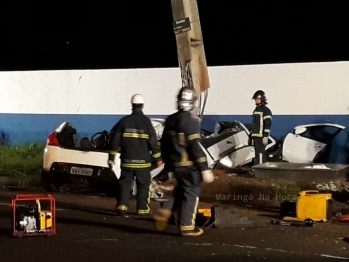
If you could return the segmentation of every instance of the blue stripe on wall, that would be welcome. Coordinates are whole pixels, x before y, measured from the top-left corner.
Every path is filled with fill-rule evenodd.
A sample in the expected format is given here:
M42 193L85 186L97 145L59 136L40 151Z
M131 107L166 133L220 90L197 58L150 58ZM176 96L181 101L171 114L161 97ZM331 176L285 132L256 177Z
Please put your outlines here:
M105 130L110 130L115 123L124 115L77 115L43 114L0 114L0 139L2 143L16 144L33 143L45 143L48 135L54 131L62 122L66 121L72 123L81 137L91 137L94 133ZM283 140L286 134L296 126L307 124L328 122L342 125L347 127L333 141L331 147L330 162L335 163L347 163L348 159L349 145L349 135L348 131L349 125L349 115L275 115L273 118L272 134L276 139ZM225 121L231 121L235 120L240 121L245 124L251 124L252 118L250 115L237 116L229 115L204 115L202 124L202 128L212 132L215 125L218 120ZM147 115L150 117L164 118L167 116L159 115Z

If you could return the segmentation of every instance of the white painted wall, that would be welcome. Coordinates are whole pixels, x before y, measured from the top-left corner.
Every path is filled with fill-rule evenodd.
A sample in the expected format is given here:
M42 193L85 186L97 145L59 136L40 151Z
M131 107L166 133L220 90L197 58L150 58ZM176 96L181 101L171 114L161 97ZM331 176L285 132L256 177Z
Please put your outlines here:
M180 72L178 68L156 68L154 69L82 70L0 72L0 113L55 114L130 114L130 98L135 93L142 93L146 100L145 114L169 114L175 111L175 97L181 85ZM303 63L209 67L210 86L205 114L220 115L249 115L254 107L251 97L258 88L265 91L274 115L309 115L326 114L330 115L349 114L349 62L332 62L330 63Z
M254 106L251 97L255 90L260 89L265 91L274 114L279 115L289 115L343 114L348 114L349 110L349 62L337 62L335 63L320 63L282 64L243 66L210 68L209 72L211 79L212 92L210 93L209 102L207 109L207 114L220 114L223 112L227 112L238 115L249 114ZM217 101L222 101L219 103L213 104Z

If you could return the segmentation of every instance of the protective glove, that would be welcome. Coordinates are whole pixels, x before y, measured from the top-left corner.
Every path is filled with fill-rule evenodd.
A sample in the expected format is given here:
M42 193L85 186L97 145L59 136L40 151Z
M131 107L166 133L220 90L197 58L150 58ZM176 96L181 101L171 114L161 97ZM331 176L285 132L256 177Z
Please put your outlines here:
M262 142L264 146L265 144L265 147L268 143L268 137L263 137Z
M205 170L201 172L203 180L205 183L209 183L213 182L215 178L214 179L214 175L212 171L213 170L207 169L209 170Z
M108 165L110 169L114 169L112 168L115 166L115 162L112 160L108 160Z

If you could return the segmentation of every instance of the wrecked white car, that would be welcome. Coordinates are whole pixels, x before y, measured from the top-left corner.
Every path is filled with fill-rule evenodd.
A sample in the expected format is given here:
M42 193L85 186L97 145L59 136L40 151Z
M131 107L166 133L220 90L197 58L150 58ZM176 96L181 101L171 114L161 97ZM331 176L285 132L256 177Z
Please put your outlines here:
M90 137L84 137L80 138L79 134L70 122L63 122L58 128L51 133L47 139L43 157L43 166L41 178L43 187L50 191L58 191L62 185L71 184L72 178L83 180L99 191L105 192L108 195L113 196L115 193L116 184L120 176L119 157L116 156L115 161L116 163L112 171L107 164L109 148L109 138L112 133L105 130L96 133ZM161 137L165 120L152 117L151 121L158 137ZM157 192L153 181L151 187L154 199L162 196L162 192ZM151 176L155 177L164 167L154 167L151 171ZM136 186L132 194L136 195Z
M299 163L326 162L326 159L322 157L324 157L328 146L338 133L345 129L345 127L341 125L329 123L319 123L315 124L311 124L303 125L295 127L292 131L287 134L283 142L282 159L283 160L288 162Z
M85 180L95 188L109 195L115 195L115 187L120 174L119 163L117 162L112 171L107 165L110 133L105 130L94 134L91 138L85 137L80 139L76 130L70 123L64 122L48 137L43 157L42 181L47 190L58 190L62 184L69 183L72 177L79 178ZM286 135L284 141L280 141L270 136L266 150L268 154L268 161L273 162L284 161L298 163L309 163L318 160L325 152L326 147L339 132L345 128L344 126L328 123L297 126ZM207 157L209 166L212 170L219 163L228 168L235 168L252 165L255 155L254 148L250 136L250 130L242 123L238 121L227 122L223 121L218 121L213 133L202 130L200 143ZM151 172L152 182L150 190L154 199L163 198L163 193L158 186L160 181L166 181L171 174L165 174L162 167L154 167ZM163 131L165 119L151 118L152 123L160 140ZM135 185L132 194L136 194ZM120 160L116 156L116 161Z
M337 134L345 128L344 126L330 123L319 123L297 126L286 135L284 141L279 141L270 136L269 143L266 147L267 154L269 162L284 161L296 163L310 163L323 160L327 147ZM218 121L214 132L207 137L201 140L202 147L204 150L212 168L219 163L229 168L236 168L253 163L255 155L254 147L250 138L250 131L245 125L238 121L228 122Z

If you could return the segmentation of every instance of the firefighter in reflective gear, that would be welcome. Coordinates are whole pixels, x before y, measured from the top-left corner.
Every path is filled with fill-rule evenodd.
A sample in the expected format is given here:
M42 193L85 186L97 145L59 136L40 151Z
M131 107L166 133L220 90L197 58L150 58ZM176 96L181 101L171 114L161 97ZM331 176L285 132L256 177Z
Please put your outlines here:
M214 178L213 173L208 167L206 156L199 144L200 134L200 121L198 117L193 114L194 104L197 98L195 94L194 90L185 87L180 90L178 97L178 111L167 118L161 140L161 147L162 157L165 164L165 170L173 173L176 179L176 185L173 196L169 201L161 203L161 207L153 213L153 217L156 221L159 230L163 230L166 226L173 212L180 214L179 221L179 231L182 236L199 236L203 234L202 228L197 228L195 222L200 193L201 193L202 182L212 182Z
M270 134L271 130L272 122L272 114L271 110L267 106L267 99L264 91L259 90L254 93L252 99L255 101L256 107L253 112L253 124L251 133L251 137L253 140L255 150L255 154L254 163L256 165L261 164L267 162L267 158L265 148L268 143L268 138Z
M145 102L143 98L139 93L131 97L132 111L130 115L124 117L113 127L114 133L111 139L108 163L111 167L114 165L115 155L120 152L121 173L118 186L117 199L117 215L121 216L127 211L134 178L136 179L137 191L137 210L138 214L148 214L152 211L149 206L150 197L150 193L149 189L151 180L150 170L154 160L157 166L162 166L161 152L155 130L149 118L144 115L143 110Z

